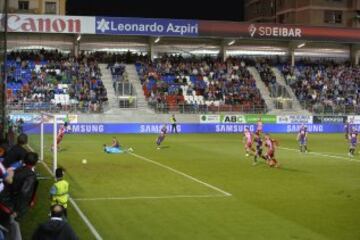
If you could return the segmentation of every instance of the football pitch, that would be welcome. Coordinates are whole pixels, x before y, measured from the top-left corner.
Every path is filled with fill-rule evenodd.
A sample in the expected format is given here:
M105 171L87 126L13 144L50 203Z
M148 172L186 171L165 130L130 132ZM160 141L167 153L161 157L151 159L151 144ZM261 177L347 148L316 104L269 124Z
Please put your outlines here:
M309 134L309 153L305 154L299 153L295 134L271 135L280 142L276 157L281 165L279 169L270 168L261 161L257 166L252 166L252 157L245 156L241 134L171 134L166 137L161 150L156 149L155 142L157 135L117 135L121 145L134 148L134 153L114 154L105 154L101 145L111 143L112 135L83 135L67 134L64 138L58 157L60 166L64 167L66 171L65 177L70 183L70 192L73 199L102 239L276 239L313 240L332 239L360 239L360 153L353 158L347 156L348 145L343 134ZM22 224L25 239L30 239L31 233L39 222L46 220L49 205L47 192L52 180L40 181L40 187L37 206L28 215ZM69 221L81 239L95 239L89 228L71 205ZM47 164L51 158L50 143L50 136L46 136L47 147L46 154ZM37 149L38 136L31 136L32 148ZM43 174L48 174L40 164L37 169ZM87 160L86 164L81 163L83 159Z

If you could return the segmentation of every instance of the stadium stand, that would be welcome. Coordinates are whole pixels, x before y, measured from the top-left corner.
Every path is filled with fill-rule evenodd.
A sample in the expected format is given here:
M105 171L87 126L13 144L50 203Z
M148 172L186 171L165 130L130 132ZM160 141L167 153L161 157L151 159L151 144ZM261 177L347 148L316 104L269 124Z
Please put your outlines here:
M330 114L337 113L360 113L360 94L359 90L360 84L360 67L356 66L354 67L347 63L337 63L330 61L322 61L321 63L317 62L302 62L297 64L295 68L285 65L281 67L287 83L291 86L295 94L304 107L313 112L318 113L326 113Z
M76 59L70 56L57 51L48 51L42 50L38 52L11 52L8 57L8 62L9 70L7 78L8 105L13 109L23 109L27 111L38 110L56 111L63 110L79 110L85 112L100 112L103 104L107 102L107 92L101 80L101 73L96 60L92 55L83 55Z
M276 78L274 74L271 69L271 61L270 59L260 58L262 59L257 59L255 66L258 71L260 75L262 80L268 88L270 92L272 97L276 97L276 89L278 85L276 81Z
M239 59L235 59L229 58L226 62L208 57L199 59L168 56L165 56L160 59L150 62L137 62L136 66L143 88L144 94L148 100L149 105L161 110L172 111L180 110L185 112L230 111L253 112L262 112L267 108L255 83L255 81L247 69L245 63Z

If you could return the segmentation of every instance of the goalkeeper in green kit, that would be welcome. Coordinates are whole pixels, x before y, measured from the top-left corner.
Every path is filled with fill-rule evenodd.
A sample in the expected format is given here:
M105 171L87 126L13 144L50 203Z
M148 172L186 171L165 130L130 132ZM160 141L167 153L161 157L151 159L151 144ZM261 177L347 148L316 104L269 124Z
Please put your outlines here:
M71 132L71 127L69 123L70 121L69 120L69 116L67 113L64 120L64 126L67 133Z

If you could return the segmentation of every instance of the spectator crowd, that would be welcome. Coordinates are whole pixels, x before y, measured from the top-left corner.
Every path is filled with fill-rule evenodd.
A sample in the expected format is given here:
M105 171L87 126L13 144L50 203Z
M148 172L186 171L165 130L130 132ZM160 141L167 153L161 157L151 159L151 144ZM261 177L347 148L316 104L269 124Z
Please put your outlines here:
M103 104L107 102L107 92L101 80L101 73L96 58L91 55L82 55L77 58L71 56L57 51L49 51L42 50L38 51L12 52L8 54L7 96L8 103L11 108L15 108L30 110L36 109L51 110L71 110L75 108L87 112L100 112Z
M65 110L70 111L76 109L86 112L101 112L107 103L107 91L101 79L101 74L98 62L106 62L112 74L114 91L118 92L120 85L127 90L131 84L128 81L124 63L135 63L145 96L150 106L165 111L178 110L188 112L234 111L251 112L266 112L266 105L255 82L254 78L247 69L247 66L255 66L262 80L270 91L270 96L274 98L281 97L289 97L288 91L277 82L276 77L271 68L276 66L280 67L287 83L293 90L296 96L305 108L313 112L340 113L360 112L359 76L360 68L349 64L325 60L321 61L307 60L298 61L294 69L286 64L280 64L280 59L256 58L243 59L230 57L224 61L215 57L188 57L164 55L154 60L150 60L148 56L129 52L125 53L112 53L100 52L84 53L76 58L58 51L50 51L41 50L35 51L10 52L8 56L7 96L10 109L41 110Z
M244 112L263 111L265 108L265 104L256 85L253 77L246 68L246 63L240 59L230 58L225 61L220 59L207 57L201 58L184 58L180 56L165 56L153 61L141 62L137 62L136 67L143 87L144 93L150 105L173 110L177 110L179 106L186 106L192 109L204 109L218 111L235 110Z
M339 63L331 61L313 62L307 62L298 63L294 69L287 65L282 66L282 71L288 84L291 86L298 99L308 110L316 112L335 113L360 113L360 66L352 66L347 63Z

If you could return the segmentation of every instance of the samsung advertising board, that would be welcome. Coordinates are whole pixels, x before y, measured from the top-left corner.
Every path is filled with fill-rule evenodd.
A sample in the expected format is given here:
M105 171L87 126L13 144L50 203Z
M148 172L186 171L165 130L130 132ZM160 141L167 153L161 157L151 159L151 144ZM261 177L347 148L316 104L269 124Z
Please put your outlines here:
M70 134L126 134L130 133L135 134L158 134L163 124L161 123L140 123L120 124L106 123L102 124L90 123L75 123L70 125L71 129ZM189 123L187 124L178 124L177 129L179 133L242 133L247 126L253 133L256 129L256 124L207 123ZM307 127L309 132L314 133L342 133L344 130L344 124L305 124ZM303 124L264 124L264 132L271 133L297 133ZM39 129L32 124L26 124L24 128L29 134L38 133ZM45 124L45 133L52 133L53 124ZM167 126L170 133L171 126L170 124Z

